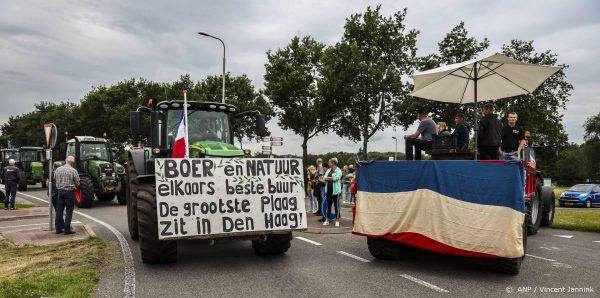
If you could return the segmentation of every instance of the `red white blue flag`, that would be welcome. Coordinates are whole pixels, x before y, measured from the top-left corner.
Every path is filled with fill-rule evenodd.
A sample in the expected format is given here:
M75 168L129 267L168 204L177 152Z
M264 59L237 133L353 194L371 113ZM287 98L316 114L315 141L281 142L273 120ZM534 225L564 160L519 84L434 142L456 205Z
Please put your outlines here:
M183 108L180 116L177 134L173 148L172 153L172 158L187 158L188 156L187 144L186 133L186 123L184 115L184 111Z
M415 161L399 162L376 161L360 163L358 175L358 196L353 230L354 234L371 237L381 237L403 244L444 254L463 256L491 258L516 258L524 255L522 239L522 227L525 216L524 191L524 173L522 164L515 162L494 163L473 161Z

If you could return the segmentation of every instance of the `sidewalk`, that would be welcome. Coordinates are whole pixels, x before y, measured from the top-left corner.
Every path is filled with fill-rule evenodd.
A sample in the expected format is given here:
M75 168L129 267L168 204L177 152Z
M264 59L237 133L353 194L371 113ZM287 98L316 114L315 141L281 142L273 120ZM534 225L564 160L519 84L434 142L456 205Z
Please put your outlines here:
M48 225L43 223L48 221L48 207L31 207L29 208L20 208L16 210L8 210L0 209L0 238L5 238L17 245L45 245L83 239L96 235L92 230L81 222L75 221L71 224L75 234L68 235L60 234L56 234L54 230L50 230ZM21 197L17 197L17 203L36 205L35 203Z
M352 221L348 219L343 218L339 218L340 226L336 228L334 222L330 222L329 226L322 226L323 222L318 221L323 217L319 216L316 216L309 212L307 212L307 222L308 228L307 233L322 234L335 234L350 233L352 230Z

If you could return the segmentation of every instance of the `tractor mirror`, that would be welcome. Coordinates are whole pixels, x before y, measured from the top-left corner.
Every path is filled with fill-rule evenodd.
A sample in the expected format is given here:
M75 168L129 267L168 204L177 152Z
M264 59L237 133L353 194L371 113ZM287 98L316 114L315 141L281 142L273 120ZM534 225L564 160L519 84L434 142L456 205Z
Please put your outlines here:
M263 137L267 136L267 132L265 123L265 119L263 115L259 114L255 116L256 128L256 132L259 137Z
M132 137L137 137L137 136L141 135L141 112L136 111L132 111L131 113L130 111L130 132Z

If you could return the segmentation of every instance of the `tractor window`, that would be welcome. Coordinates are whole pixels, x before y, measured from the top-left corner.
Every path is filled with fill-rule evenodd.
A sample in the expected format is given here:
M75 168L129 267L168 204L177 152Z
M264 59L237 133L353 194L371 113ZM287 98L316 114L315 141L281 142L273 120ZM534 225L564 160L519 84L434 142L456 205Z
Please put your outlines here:
M109 161L108 149L106 143L80 143L80 159L83 160L93 159Z
M66 156L71 156L75 157L76 155L76 144L73 142L69 143L68 143L67 149L66 152Z
M5 160L7 161L11 159L13 159L18 162L19 160L20 162L20 155L18 151L6 151L4 157L5 155Z
M21 151L20 154L22 163L23 162L30 162L39 161L37 156L36 151Z
M225 143L230 143L230 134L229 119L226 113L214 111L194 110L188 110L188 116L189 128L188 133L190 140L190 144L200 141L215 141ZM169 147L171 147L174 142L177 135L179 120L181 114L181 110L169 110L168 115L167 130Z

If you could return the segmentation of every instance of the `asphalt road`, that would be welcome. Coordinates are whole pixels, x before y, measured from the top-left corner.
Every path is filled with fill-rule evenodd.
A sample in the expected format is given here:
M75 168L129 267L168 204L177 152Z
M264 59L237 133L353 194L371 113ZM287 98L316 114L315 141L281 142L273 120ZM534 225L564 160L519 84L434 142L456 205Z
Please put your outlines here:
M221 297L337 297L424 297L446 295L454 297L489 297L523 295L539 296L598 297L600 293L600 234L550 229L542 229L539 234L528 238L527 257L518 276L514 276L485 271L469 260L438 255L421 251L408 251L405 259L398 261L378 261L369 255L365 238L348 234L333 234L323 235L304 233L294 233L297 238L292 241L292 247L285 255L273 257L262 257L254 254L249 241L218 243L212 247L201 241L179 241L178 263L169 265L146 265L141 262L138 244L129 238L126 217L126 207L113 202L96 202L92 209L75 209L110 224L125 236L133 254L135 273L135 297L198 297L202 296ZM124 266L113 266L104 272L99 284L98 297L123 297L124 281ZM115 248L115 254L122 254L116 236L105 227L83 216L75 215L74 219L86 223L101 237L109 241ZM26 194L46 199L46 192L34 186ZM589 293L572 293L570 288L578 288ZM349 210L345 209L342 216L350 216Z

